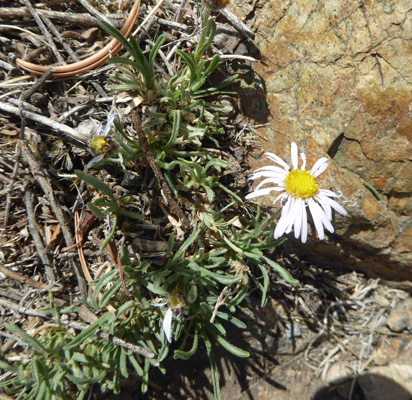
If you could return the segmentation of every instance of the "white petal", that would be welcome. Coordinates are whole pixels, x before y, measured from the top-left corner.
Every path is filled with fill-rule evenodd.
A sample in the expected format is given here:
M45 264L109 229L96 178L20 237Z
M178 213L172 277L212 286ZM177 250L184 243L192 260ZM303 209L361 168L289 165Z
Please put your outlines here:
M162 327L166 336L168 342L171 343L171 334L172 320L173 312L171 308L169 308L166 313L164 317Z
M296 205L297 203L296 211L297 213L294 224L294 230L295 238L297 239L300 237L302 228L302 214L306 205L302 199L296 199Z
M102 136L106 136L109 133L111 125L115 117L115 113L113 113L109 115L105 128L102 134Z
M259 190L262 186L269 183L278 184L278 182L272 178L267 178L262 181L256 186L255 190ZM280 189L283 190L283 188Z
M284 167L285 170L288 171L290 170L290 168L286 162L279 157L272 153L268 152L264 154L266 155L266 157L271 160Z
M91 160L90 160L88 164L86 165L85 170L87 173L87 170L91 168L92 166L100 161L104 158L104 154L103 156L102 154L95 157Z
M316 209L317 204L311 199L308 202L309 207L315 226L316 230L318 233L319 239L322 240L324 239L324 231L321 217L317 214L319 214L317 207Z
M332 210L330 205L327 200L329 200L329 198L325 196L321 196L317 195L313 198L320 204L324 211L326 216L330 222L332 219Z
M293 169L297 169L298 167L298 151L297 144L294 142L292 142L291 145L291 157L292 161Z
M102 128L102 124L100 122L99 125L98 125L94 134L94 136L99 136L100 134L100 132Z
M304 206L302 210L302 224L301 239L302 243L306 243L307 239L307 217L306 206Z
M305 170L306 162L306 157L304 153L300 153L300 154L302 161L302 165L301 169L304 170Z
M334 197L339 198L339 196L337 194L330 190L324 189L320 189L318 192L319 195L323 195L329 197Z
M286 203L282 208L282 212L281 217L276 226L274 234L274 238L276 239L283 235L291 223L290 214L289 212L291 207L292 199L293 198L289 197Z
M323 157L316 161L316 162L312 168L311 171L310 175L316 177L318 176L326 170L328 166L328 159L324 157Z
M347 211L340 204L333 200L328 197L321 195L323 194L318 195L314 197L317 198L321 199L321 201L326 203L336 211L343 216L345 216L347 215Z
M316 230L317 230L319 237L319 239L323 240L324 238L324 232L323 225L329 232L333 233L334 229L331 223L322 209L313 199L309 199L308 203L309 205L310 211L312 215Z
M264 166L254 171L253 175L257 173L266 172L270 172L285 176L289 173L288 172L281 168L276 166Z
M253 198L270 194L271 191L276 190L277 190L277 187L270 187L268 188L267 188L256 190L252 192L245 197L248 201L249 200Z

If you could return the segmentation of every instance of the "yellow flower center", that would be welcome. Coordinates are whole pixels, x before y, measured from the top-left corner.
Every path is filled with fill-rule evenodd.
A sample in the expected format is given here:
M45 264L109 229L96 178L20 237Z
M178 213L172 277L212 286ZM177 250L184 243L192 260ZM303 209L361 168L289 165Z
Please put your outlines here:
M285 191L290 195L296 198L306 199L314 196L318 192L319 188L314 177L307 171L303 170L296 169L288 173L285 179Z
M183 296L173 292L169 294L169 304L172 309L175 310L179 308L185 308L186 306Z
M105 136L98 135L93 138L90 143L89 146L94 155L98 155L103 154L107 145L108 144Z

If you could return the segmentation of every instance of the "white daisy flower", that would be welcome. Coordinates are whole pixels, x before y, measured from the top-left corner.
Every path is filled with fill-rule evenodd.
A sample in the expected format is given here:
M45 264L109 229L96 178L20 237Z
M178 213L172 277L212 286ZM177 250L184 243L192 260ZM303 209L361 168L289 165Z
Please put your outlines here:
M276 240L285 233L290 233L294 229L295 238L301 238L302 244L307 241L307 207L308 207L320 240L324 240L324 227L332 234L334 229L331 223L332 219L332 208L345 217L347 214L346 210L331 198L339 198L337 194L329 190L319 189L316 178L328 168L328 158L322 157L317 161L309 172L305 170L306 158L305 154L301 153L302 165L298 170L298 146L293 142L291 146L292 169L279 157L272 153L265 153L266 157L281 166L266 166L256 170L250 179L254 180L262 177L266 178L260 182L253 192L246 196L246 200L269 194L272 191L281 192L275 199L274 204L280 199L282 207L281 216L275 230L274 236ZM274 186L262 188L265 184L273 184Z
M107 122L104 129L102 133L102 124L100 123L97 127L92 139L89 144L90 150L96 156L86 165L85 169L86 171L92 167L92 166L100 161L104 158L106 153L107 153L113 149L115 145L112 139L108 135L110 131L111 125L115 118L116 113L112 112L108 117Z

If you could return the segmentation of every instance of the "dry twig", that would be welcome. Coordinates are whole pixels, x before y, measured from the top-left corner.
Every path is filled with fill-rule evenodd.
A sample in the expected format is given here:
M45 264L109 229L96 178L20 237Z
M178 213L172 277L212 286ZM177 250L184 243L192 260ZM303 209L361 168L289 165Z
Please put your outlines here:
M71 233L67 219L61 209L61 207L55 195L52 187L50 183L51 180L46 170L42 169L33 155L27 143L21 141L19 144L24 158L27 163L34 178L39 184L43 190L60 225L67 246L71 247L74 243L73 237ZM77 262L70 260L78 282L80 291L84 300L87 296L87 285L81 269Z

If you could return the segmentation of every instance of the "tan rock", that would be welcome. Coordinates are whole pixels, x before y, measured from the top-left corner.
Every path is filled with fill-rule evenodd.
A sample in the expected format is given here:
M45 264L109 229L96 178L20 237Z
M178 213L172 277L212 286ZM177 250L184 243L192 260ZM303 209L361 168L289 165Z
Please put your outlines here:
M343 2L332 0L286 0L265 2L256 0L249 0L231 5L233 11L256 31L257 37L255 43L261 52L263 63L255 65L255 86L246 84L241 100L249 118L265 126L257 129L262 148L289 160L290 142L295 140L308 157L308 168L317 158L327 155L331 158L330 169L324 174L323 187L343 191L342 203L351 215L346 219L337 215L334 224L337 232L322 243L312 234L305 246L291 238L286 245L314 261L360 269L372 276L379 276L392 280L412 280L412 40L412 10L409 0L380 1L376 0ZM251 163L254 169L267 163L263 157ZM364 184L370 184L378 191L379 199ZM274 198L262 200L266 204L270 205Z
M412 366L404 364L392 364L387 366L374 368L366 374L360 376L358 382L361 387L366 399L367 400L410 400L412 393Z
M412 330L412 298L409 298L402 303L391 312L387 322L388 326L392 331L396 332L400 332L406 329Z

